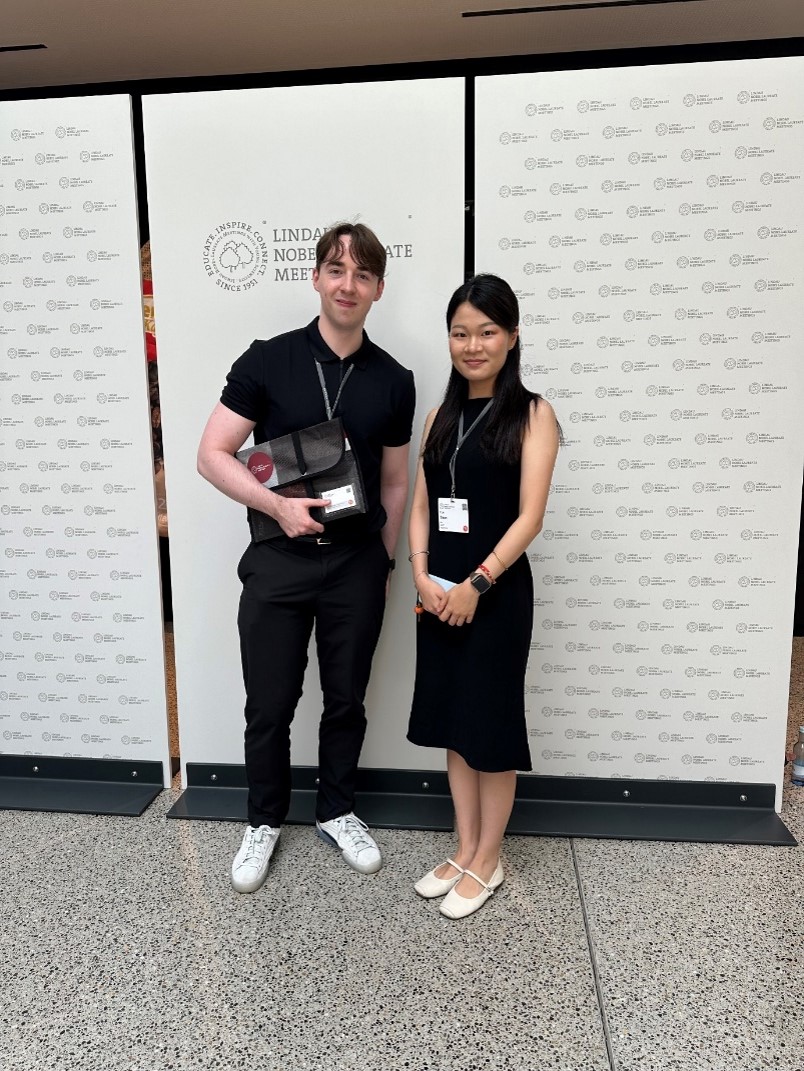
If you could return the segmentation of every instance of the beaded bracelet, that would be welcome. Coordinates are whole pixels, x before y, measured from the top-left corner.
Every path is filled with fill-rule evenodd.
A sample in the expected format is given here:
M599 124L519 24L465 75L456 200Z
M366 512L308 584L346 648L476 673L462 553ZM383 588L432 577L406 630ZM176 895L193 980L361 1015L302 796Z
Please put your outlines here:
M496 583L495 579L488 568L483 564L479 564L477 567L478 571L480 571L486 575L492 584Z

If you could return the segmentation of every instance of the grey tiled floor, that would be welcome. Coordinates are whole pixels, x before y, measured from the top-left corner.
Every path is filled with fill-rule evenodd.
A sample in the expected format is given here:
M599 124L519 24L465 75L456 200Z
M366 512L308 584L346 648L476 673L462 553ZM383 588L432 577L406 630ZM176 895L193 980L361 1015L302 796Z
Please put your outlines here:
M410 883L451 850L448 835L400 831L379 833L388 864L370 879L350 871L308 828L285 827L266 887L254 896L237 896L230 888L227 871L241 831L231 824L177 822L164 817L177 793L167 791L139 820L0 811L0 854L3 876L0 904L0 1070L5 1071L438 1071L802 1071L801 1023L804 916L804 848L772 848L642 842L509 838L505 847L507 882L481 913L458 924L441 918L436 904L415 898ZM782 817L797 837L804 838L804 789L787 789ZM801 722L804 643L796 641L790 725Z

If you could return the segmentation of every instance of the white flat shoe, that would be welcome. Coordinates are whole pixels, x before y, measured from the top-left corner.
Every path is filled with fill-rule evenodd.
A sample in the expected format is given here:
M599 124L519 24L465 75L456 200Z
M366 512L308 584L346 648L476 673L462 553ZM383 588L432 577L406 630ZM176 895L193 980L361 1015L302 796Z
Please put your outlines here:
M450 858L445 861L459 872L448 878L437 878L435 871L445 864L441 864L429 872L414 885L415 890L422 898L435 898L447 894L464 874L464 870Z
M467 898L460 895L456 888L451 889L440 907L441 914L450 919L458 919L466 917L474 913L481 908L503 882L504 874L500 861L487 884L470 870L464 870L465 874L473 878L482 888L481 893L472 898Z

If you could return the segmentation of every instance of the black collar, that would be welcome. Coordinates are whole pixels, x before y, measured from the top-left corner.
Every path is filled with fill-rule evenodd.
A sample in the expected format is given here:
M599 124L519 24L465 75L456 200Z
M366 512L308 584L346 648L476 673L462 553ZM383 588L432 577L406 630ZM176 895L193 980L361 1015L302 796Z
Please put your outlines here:
M332 362L340 362L341 358L331 350L322 337L318 325L317 316L305 329L307 340L315 359L321 363ZM364 329L360 348L347 358L355 365L362 370L367 366L373 346Z

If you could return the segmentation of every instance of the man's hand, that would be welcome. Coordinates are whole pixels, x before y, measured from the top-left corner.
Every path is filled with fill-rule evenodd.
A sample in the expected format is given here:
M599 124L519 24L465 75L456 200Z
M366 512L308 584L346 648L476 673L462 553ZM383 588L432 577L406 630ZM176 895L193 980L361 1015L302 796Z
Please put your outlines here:
M286 498L278 494L275 506L275 519L288 537L293 538L305 535L318 535L324 531L324 526L310 516L309 510L314 507L323 507L330 504L330 500L326 499L294 498Z

